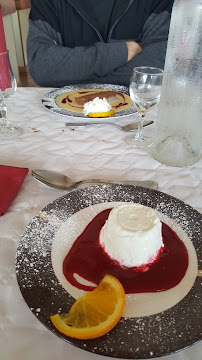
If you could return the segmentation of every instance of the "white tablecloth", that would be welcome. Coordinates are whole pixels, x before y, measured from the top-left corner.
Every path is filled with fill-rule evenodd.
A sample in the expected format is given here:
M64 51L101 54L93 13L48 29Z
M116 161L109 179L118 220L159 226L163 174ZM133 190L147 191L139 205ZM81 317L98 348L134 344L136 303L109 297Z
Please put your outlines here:
M122 180L156 180L159 185L159 190L183 200L197 210L202 213L202 155L198 162L191 167L183 168L166 167L153 159L148 151L130 147L124 140L126 134L113 126L105 125L78 128L74 129L65 127L66 117L52 113L43 107L40 99L51 89L37 88L18 88L16 93L7 100L8 110L8 117L11 122L22 127L25 132L19 138L12 140L2 140L0 147L0 164L14 166L55 170L67 174L72 178L77 180L94 177ZM27 225L39 210L55 199L65 194L65 192L46 187L33 179L29 172L19 193L7 211L5 215L0 218L0 360L54 360L58 359L85 360L107 359L107 358L81 350L61 340L45 328L30 311L23 299L17 284L15 272L15 257L17 245ZM190 348L176 354L165 357L171 360L200 360L202 356L202 343L198 343ZM115 120L121 123L131 123L137 115ZM153 125L144 130L151 133ZM154 116L154 111L152 115L148 114L147 118Z

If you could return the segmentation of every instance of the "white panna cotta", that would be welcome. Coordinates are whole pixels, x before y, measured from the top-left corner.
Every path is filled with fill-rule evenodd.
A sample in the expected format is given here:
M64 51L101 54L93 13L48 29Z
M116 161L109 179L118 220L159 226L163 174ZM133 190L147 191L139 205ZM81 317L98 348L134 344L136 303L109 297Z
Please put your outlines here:
M112 209L107 220L101 230L99 239L100 243L104 250L113 260L117 261L120 265L128 267L141 267L141 266L153 263L157 259L160 250L163 246L162 233L162 226L161 222L153 209L140 204L130 203L126 203L117 206Z

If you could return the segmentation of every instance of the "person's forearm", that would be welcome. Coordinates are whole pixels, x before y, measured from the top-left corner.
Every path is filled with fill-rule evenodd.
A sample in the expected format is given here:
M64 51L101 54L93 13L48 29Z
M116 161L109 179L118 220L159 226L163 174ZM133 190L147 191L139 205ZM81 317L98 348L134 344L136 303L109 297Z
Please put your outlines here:
M131 76L134 68L140 66L150 66L157 67L163 69L164 67L165 56L166 52L167 45L166 41L161 43L156 43L148 46L141 52L125 65L115 70L111 73L106 76L97 79L97 83L105 83L118 84L126 86L129 86Z
M36 25L30 21L30 30L29 30L27 46L29 70L35 82L42 86L52 86L59 87L71 83L87 81L102 77L114 71L113 70L122 66L127 62L128 56L128 52L126 44L124 41L115 41L107 43L98 42L91 46L87 47L79 46L80 47L70 48L64 47L59 44L58 34L49 28L47 29L47 24L39 23Z
M128 86L130 81L130 78L132 74L133 68L139 66L149 66L158 67L162 69L164 68L165 56L166 55L167 43L168 34L170 22L170 15L167 11L157 14L152 14L145 24L142 39L141 38L142 51L136 55L133 59L123 66L115 70L111 73L101 79L98 79L98 82L104 82L108 83L117 84L116 83Z

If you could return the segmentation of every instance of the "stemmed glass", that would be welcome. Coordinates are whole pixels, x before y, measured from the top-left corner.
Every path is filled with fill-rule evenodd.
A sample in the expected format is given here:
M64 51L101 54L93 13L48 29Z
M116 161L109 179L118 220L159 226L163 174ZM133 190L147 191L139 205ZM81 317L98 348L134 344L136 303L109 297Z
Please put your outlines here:
M135 105L139 113L140 117L138 125L138 129L135 133L135 135L128 135L125 140L130 145L136 147L149 147L152 143L152 138L147 137L142 134L144 118L147 111L148 111L159 101L162 82L163 74L163 70L158 68L152 67L147 67L137 67L133 69L133 73L130 82L129 90L131 99Z
M17 87L16 80L12 71L11 65L10 64L8 50L7 52L1 53L0 56L0 139L8 139L13 138L20 135L23 131L20 127L16 127L10 124L7 119L7 108L3 101L8 97L11 95L13 95L16 90Z

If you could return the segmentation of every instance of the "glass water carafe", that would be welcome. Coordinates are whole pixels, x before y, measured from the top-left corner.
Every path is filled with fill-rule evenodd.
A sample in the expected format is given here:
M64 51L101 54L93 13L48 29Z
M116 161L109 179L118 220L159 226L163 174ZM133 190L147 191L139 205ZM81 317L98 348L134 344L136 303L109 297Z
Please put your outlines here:
M202 0L175 0L172 13L166 57L161 95L158 111L157 119L154 131L152 151L153 157L160 162L167 165L181 167L191 165L199 159L201 142L202 128Z

